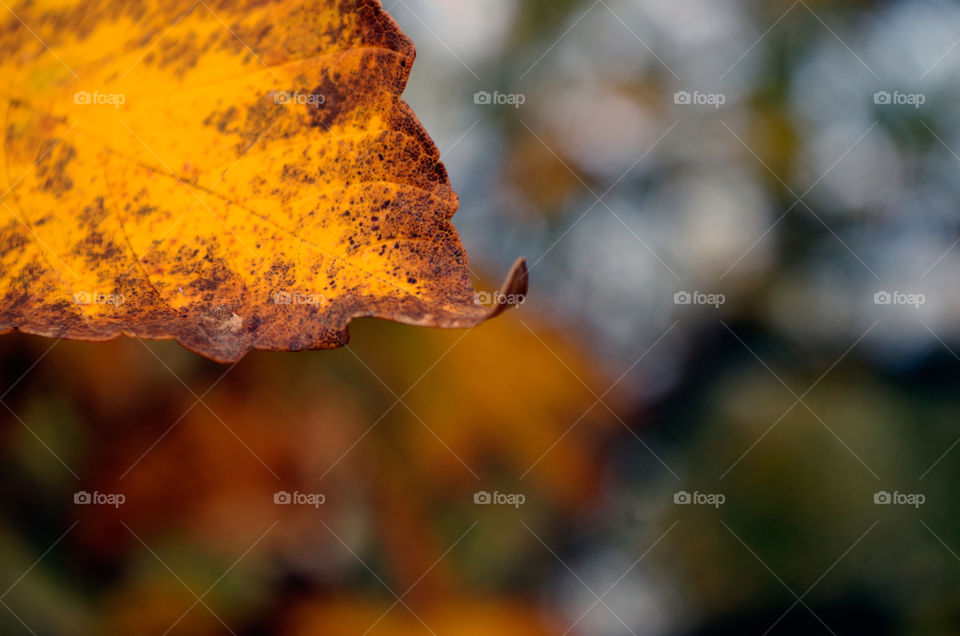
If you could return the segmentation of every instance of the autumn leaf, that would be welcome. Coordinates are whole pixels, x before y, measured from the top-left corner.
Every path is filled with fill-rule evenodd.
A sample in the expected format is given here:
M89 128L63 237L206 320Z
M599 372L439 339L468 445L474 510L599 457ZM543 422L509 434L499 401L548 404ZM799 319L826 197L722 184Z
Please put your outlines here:
M57 338L106 340L123 333L142 338L170 339L218 361L235 361L252 348L280 350L331 348L345 343L351 318L372 316L423 326L470 327L500 312L526 291L526 267L518 260L492 305L477 302L465 253L450 219L459 205L435 146L401 96L414 58L414 47L376 0L153 0L22 0L0 18L0 114L4 134L0 158L0 334L14 329Z

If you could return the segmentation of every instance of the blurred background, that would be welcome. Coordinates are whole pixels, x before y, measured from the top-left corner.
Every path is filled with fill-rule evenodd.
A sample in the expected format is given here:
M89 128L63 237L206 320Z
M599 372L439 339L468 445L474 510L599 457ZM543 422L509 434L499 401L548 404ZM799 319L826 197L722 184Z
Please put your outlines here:
M454 218L482 290L491 290L518 254L531 265L531 293L522 307L470 331L440 331L358 320L348 349L294 354L253 352L234 366L219 366L171 344L124 339L101 345L10 335L0 338L0 605L0 634L586 634L960 634L960 392L960 285L960 125L960 3L943 1L569 0L385 0L385 6L419 48L406 96L439 147L462 206Z

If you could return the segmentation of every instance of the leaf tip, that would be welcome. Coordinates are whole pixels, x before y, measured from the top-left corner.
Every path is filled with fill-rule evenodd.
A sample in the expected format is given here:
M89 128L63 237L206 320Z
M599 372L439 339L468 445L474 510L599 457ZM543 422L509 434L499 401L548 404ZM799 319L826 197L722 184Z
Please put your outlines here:
M525 257L519 257L513 264L506 277L497 296L497 303L490 311L487 317L489 319L497 316L512 306L522 304L525 300L529 285L529 272Z

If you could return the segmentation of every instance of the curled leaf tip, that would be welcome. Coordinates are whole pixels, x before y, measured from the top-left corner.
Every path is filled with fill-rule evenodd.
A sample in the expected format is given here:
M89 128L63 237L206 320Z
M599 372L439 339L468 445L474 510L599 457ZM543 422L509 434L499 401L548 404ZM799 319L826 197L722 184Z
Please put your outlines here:
M514 263L508 273L499 291L496 304L489 312L487 319L494 318L513 306L519 305L525 302L529 284L529 274L525 257L520 257Z

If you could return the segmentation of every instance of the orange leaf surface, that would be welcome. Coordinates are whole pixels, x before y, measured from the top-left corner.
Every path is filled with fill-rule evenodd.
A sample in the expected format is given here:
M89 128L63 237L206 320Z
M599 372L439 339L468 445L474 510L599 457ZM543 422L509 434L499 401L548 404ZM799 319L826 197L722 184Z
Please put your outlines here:
M0 267L0 333L14 329L57 338L105 340L123 333L143 338L174 339L194 351L220 361L237 360L251 349L295 350L337 347L346 341L348 324L354 317L373 316L422 326L469 327L497 314L508 304L480 305L471 285L467 257L450 220L459 204L435 146L401 96L414 58L414 47L376 0L34 0L21 0L0 17ZM526 267L520 259L503 285L501 301L526 292Z

